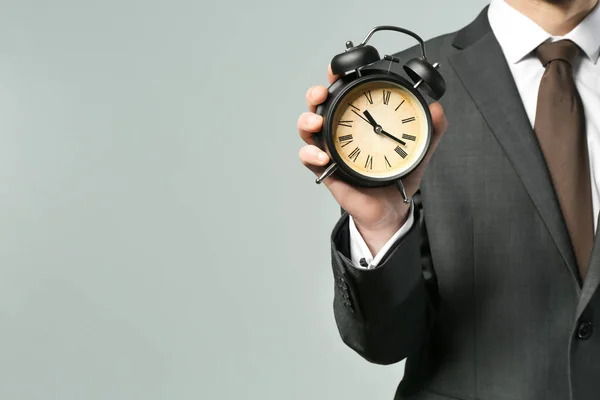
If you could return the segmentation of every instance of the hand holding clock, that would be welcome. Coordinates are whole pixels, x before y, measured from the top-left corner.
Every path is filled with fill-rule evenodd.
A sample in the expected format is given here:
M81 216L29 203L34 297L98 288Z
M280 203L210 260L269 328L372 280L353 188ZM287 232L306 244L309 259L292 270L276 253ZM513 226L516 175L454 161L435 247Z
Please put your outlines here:
M374 256L389 239L405 222L408 214L409 206L405 204L399 191L393 186L378 188L363 188L353 186L339 179L334 175L327 178L324 182L340 206L353 217L357 227ZM309 111L302 114L298 121L298 131L306 145L300 149L299 155L303 164L317 175L321 174L324 168L329 162L329 156L315 145L313 135L321 130L323 123L323 118L315 113L316 107L327 99L328 91L326 87L316 86L309 89L306 95L306 99ZM430 158L447 126L447 121L440 103L434 103L429 106L432 117L434 131L429 150L419 166L402 179L407 193L411 198L417 191ZM368 110L363 110L361 117L376 131L400 143L400 147L406 143L400 139L384 131ZM339 78L333 75L330 67L328 73L328 79L331 84ZM379 126L381 133L376 130Z

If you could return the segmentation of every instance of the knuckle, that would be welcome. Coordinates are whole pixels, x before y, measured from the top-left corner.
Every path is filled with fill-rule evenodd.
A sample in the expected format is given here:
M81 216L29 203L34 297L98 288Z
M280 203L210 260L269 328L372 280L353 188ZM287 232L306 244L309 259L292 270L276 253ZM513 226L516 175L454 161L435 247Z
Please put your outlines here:
M302 148L300 150L298 155L301 162L305 165L307 165L308 161L305 153Z
M313 150L311 145L307 145L302 147L299 151L299 157L305 165L311 164L311 162L313 158Z
M325 98L327 97L327 88L326 88L323 86L319 86L318 88L317 86L313 92L314 97L317 97L319 101L321 101Z
M310 87L307 91L305 96L307 100L308 101L310 102L311 97L312 99L312 94L314 89L314 85L313 87Z
M311 88L307 94L307 101L309 105L314 106L320 104L325 96L325 94L323 90L324 88L320 86L315 86Z
M301 147L299 151L299 156L304 159L308 158L307 157L307 154L310 147L310 145L306 145L302 147Z
M297 126L300 130L301 126L302 120L302 115L300 115L297 120Z
M299 117L297 123L298 128L303 129L305 129L307 124L305 123L307 122L309 113L307 112L303 112Z
M306 99L309 104L313 104L318 101L319 96L320 92L320 87L318 86L313 86L308 89L308 90L306 94Z
M301 158L301 163L306 167L312 167L314 166L312 162L308 159L304 159L306 158L302 159Z

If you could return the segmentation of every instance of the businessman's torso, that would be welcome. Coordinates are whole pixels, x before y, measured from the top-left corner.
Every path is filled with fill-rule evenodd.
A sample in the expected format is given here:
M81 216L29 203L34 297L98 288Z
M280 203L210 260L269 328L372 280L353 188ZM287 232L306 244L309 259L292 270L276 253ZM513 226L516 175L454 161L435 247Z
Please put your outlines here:
M593 334L593 324L600 319L600 300L594 293L600 277L600 248L595 247L588 277L582 289L568 236L543 158L503 54L487 22L485 10L475 22L461 32L436 38L427 44L429 58L442 64L441 70L447 82L447 95L442 101L450 125L430 162L421 187L424 217L440 298L436 324L426 352L407 361L405 380L420 380L424 368L426 390L411 396L401 388L397 398L432 399L458 398L462 399L507 400L518 399L539 400L568 399L572 391L573 399L588 399L600 392L600 380L596 378L600 368L600 336ZM417 53L415 48L399 54L405 60Z

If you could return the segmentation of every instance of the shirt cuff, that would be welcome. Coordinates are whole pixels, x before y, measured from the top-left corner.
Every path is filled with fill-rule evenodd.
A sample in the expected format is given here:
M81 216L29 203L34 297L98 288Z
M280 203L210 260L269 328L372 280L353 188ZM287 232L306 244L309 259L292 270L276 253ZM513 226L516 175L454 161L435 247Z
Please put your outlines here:
M403 237L410 229L414 222L414 203L411 198L411 202L407 220L401 228L388 240L375 257L373 257L366 243L358 230L351 215L349 217L350 249L351 259L355 267L361 269L374 269L383 258L397 240Z

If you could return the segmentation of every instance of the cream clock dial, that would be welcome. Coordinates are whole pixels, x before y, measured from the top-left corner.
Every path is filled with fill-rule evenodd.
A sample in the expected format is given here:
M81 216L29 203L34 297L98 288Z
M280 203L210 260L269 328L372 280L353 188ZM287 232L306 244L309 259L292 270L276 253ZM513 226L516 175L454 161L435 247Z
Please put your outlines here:
M426 111L417 97L403 86L389 81L373 81L359 85L347 93L340 101L332 120L332 136L335 149L344 163L354 171L368 177L377 178L387 178L396 176L410 170L421 161L429 141L428 135L430 131Z

